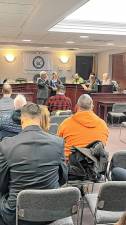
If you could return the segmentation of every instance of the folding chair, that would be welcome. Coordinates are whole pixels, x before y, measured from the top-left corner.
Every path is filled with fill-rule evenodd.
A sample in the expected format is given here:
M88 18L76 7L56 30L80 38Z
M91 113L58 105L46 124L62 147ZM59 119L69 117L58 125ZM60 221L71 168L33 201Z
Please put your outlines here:
M109 168L107 174L108 181L109 180L111 180L111 173L112 169L116 168L117 167L123 168L126 169L126 150L122 151L121 151L114 153L110 162Z
M39 222L56 221L54 222L50 222L50 225L73 225L73 222L71 216L77 213L77 225L79 224L79 210L80 192L78 188L72 187L66 187L68 188L63 188L47 190L24 190L19 193L17 197L16 216L16 225L18 225L21 221L23 225L23 221L32 222L36 222L36 225L38 221L40 225L42 224Z
M63 120L64 120L70 116L71 115L62 115L60 116L52 116L50 117L51 123L57 123L59 126L61 122L62 124Z
M107 120L111 120L110 121L113 126L114 122L114 118L116 120L117 124L118 124L123 121L126 120L126 115L123 113L126 112L126 103L115 103L114 105L113 103L112 112L108 112L108 115Z
M117 220L121 217L123 213L126 209L126 181L110 181L101 185L100 189L98 194L86 194L85 197L88 204L94 220L94 224L109 224L117 222Z
M50 125L49 132L50 134L54 134L55 135L57 133L58 125L57 123L51 123Z

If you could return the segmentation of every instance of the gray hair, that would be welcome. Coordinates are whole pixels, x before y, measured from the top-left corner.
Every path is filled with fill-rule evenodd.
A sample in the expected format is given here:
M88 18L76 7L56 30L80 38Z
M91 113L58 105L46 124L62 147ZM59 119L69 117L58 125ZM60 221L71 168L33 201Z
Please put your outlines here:
M15 97L14 101L14 105L15 109L21 109L25 104L26 106L27 102L25 96L21 94L19 94Z
M77 105L83 110L92 110L93 105L93 101L91 97L87 94L82 94L79 98L77 102Z
M40 74L41 77L43 77L48 73L45 71L41 71Z

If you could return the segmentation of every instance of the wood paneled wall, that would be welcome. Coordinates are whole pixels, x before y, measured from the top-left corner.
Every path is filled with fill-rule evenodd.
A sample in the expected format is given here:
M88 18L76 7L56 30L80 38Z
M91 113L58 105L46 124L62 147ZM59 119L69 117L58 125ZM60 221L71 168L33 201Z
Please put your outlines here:
M121 88L121 90L126 89L126 53L122 53L124 54L116 54L112 55L112 79L117 81L119 84Z

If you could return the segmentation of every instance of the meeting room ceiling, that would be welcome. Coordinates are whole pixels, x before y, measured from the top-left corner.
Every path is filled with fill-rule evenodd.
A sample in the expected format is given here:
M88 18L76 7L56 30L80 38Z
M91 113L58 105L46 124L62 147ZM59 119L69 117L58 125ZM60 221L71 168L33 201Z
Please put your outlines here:
M89 1L87 0L33 0L0 0L0 49L9 48L13 48L26 50L49 51L58 51L65 50L74 51L78 53L84 52L85 53L95 53L109 50L126 51L126 40L125 35L119 36L119 35L93 34L84 33L58 32L49 31L49 29L61 21L67 16L73 12L87 2ZM89 37L87 38L80 37L84 35Z

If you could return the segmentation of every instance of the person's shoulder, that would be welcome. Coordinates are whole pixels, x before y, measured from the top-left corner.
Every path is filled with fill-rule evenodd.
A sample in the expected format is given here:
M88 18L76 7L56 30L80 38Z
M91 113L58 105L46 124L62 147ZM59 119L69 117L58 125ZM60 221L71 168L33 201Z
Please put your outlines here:
M97 115L95 114L97 118L99 124L105 127L107 127L107 123L101 118Z
M67 100L71 101L71 99L69 97L65 96Z
M48 101L53 101L57 99L56 95L54 96L49 97Z
M50 139L50 143L55 143L61 145L63 145L64 141L63 138L57 136L49 133L46 133L46 136L47 134L49 141Z
M61 128L69 126L73 120L73 115L69 116L63 120L63 121L59 126L59 128Z
M13 145L17 143L17 137L18 135L11 137L4 137L0 143L0 150L4 152L5 155L7 152L11 152L11 150L13 146Z

